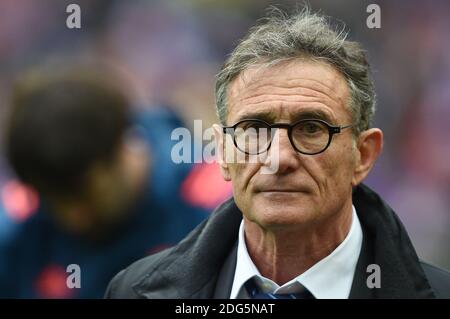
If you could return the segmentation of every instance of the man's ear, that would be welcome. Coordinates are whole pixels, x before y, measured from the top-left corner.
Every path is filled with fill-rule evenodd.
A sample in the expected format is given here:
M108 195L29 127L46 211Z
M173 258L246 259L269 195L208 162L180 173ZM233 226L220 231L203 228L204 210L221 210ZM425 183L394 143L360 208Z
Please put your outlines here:
M381 130L377 128L373 128L365 131L361 133L358 139L357 144L357 160L355 169L352 181L352 185L355 186L362 182L366 177L372 168L378 156L381 152L383 145L383 134Z
M220 170L223 177L225 181L231 181L231 178L228 164L226 160L225 147L226 147L225 138L222 127L221 126L217 124L213 124L214 136L216 148L216 155Z

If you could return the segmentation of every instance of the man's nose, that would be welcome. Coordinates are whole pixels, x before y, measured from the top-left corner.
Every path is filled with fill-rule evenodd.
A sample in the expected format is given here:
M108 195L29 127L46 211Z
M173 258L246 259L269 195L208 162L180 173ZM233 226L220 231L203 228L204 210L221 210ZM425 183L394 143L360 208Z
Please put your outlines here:
M285 173L291 170L294 170L298 168L300 164L300 158L298 153L293 147L291 143L286 129L277 129L272 139L272 143L270 149L269 155L271 160L278 160L278 173Z

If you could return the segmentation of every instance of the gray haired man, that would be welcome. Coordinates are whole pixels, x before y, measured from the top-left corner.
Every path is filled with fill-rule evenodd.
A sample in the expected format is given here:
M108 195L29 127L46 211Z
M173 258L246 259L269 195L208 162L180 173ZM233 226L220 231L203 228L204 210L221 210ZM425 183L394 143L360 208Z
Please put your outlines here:
M275 10L251 31L236 47L218 75L216 85L216 103L220 125L213 125L222 176L233 184L233 197L215 210L210 217L177 246L139 261L122 271L111 281L106 296L112 298L265 298L279 299L312 298L421 298L450 297L450 274L419 260L404 228L392 209L373 191L361 183L370 171L382 149L384 135L380 129L369 127L375 106L375 94L365 53L358 43L346 40L346 34L332 29L324 17L305 10L291 17ZM270 174L262 173L275 157L277 161L277 169ZM234 161L238 152L245 155L245 162Z

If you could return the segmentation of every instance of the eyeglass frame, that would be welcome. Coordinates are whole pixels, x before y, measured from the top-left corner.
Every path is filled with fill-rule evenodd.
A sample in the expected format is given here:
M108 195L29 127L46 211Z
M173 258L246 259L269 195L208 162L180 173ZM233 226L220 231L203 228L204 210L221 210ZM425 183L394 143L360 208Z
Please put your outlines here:
M302 154L307 155L316 155L324 152L328 148L331 143L333 135L341 133L343 129L349 128L355 125L351 124L334 126L325 121L321 119L302 119L291 124L287 123L278 123L270 124L263 120L259 119L251 119L243 119L231 126L222 126L223 132L225 134L229 134L232 136L235 147L240 151L248 155L258 155L269 150L271 146L273 138L272 128L286 128L288 131L288 137L291 144L295 151ZM323 124L327 127L329 135L328 143L326 145L321 151L313 153L306 153L299 150L294 143L292 139L292 131L294 127L300 123L308 121L319 122ZM235 134L236 129L238 125L242 123L249 121L253 121L261 123L265 125L269 130L270 128L271 136L270 142L264 151L254 154L244 151L237 145Z

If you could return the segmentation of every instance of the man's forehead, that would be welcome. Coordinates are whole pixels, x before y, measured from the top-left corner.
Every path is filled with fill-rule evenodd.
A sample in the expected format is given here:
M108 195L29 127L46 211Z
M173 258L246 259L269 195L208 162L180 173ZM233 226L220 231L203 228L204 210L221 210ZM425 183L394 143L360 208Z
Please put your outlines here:
M271 98L288 101L296 101L295 94L301 99L310 98L319 100L332 111L346 111L346 107L349 95L349 91L347 83L342 74L329 64L322 62L300 59L302 60L285 61L275 65L256 65L249 68L240 73L230 84L227 94L229 113L239 112L240 114L242 110L232 110L236 105L240 108L244 105L251 104L253 111L260 109L265 99L270 100Z
M248 86L252 84L252 81L264 81L268 77L283 79L285 78L306 77L315 77L320 76L321 80L326 84L332 84L337 81L341 80L345 81L341 73L334 67L328 63L321 61L304 58L299 58L280 62L273 64L261 63L250 66L239 74L234 81L239 86Z

